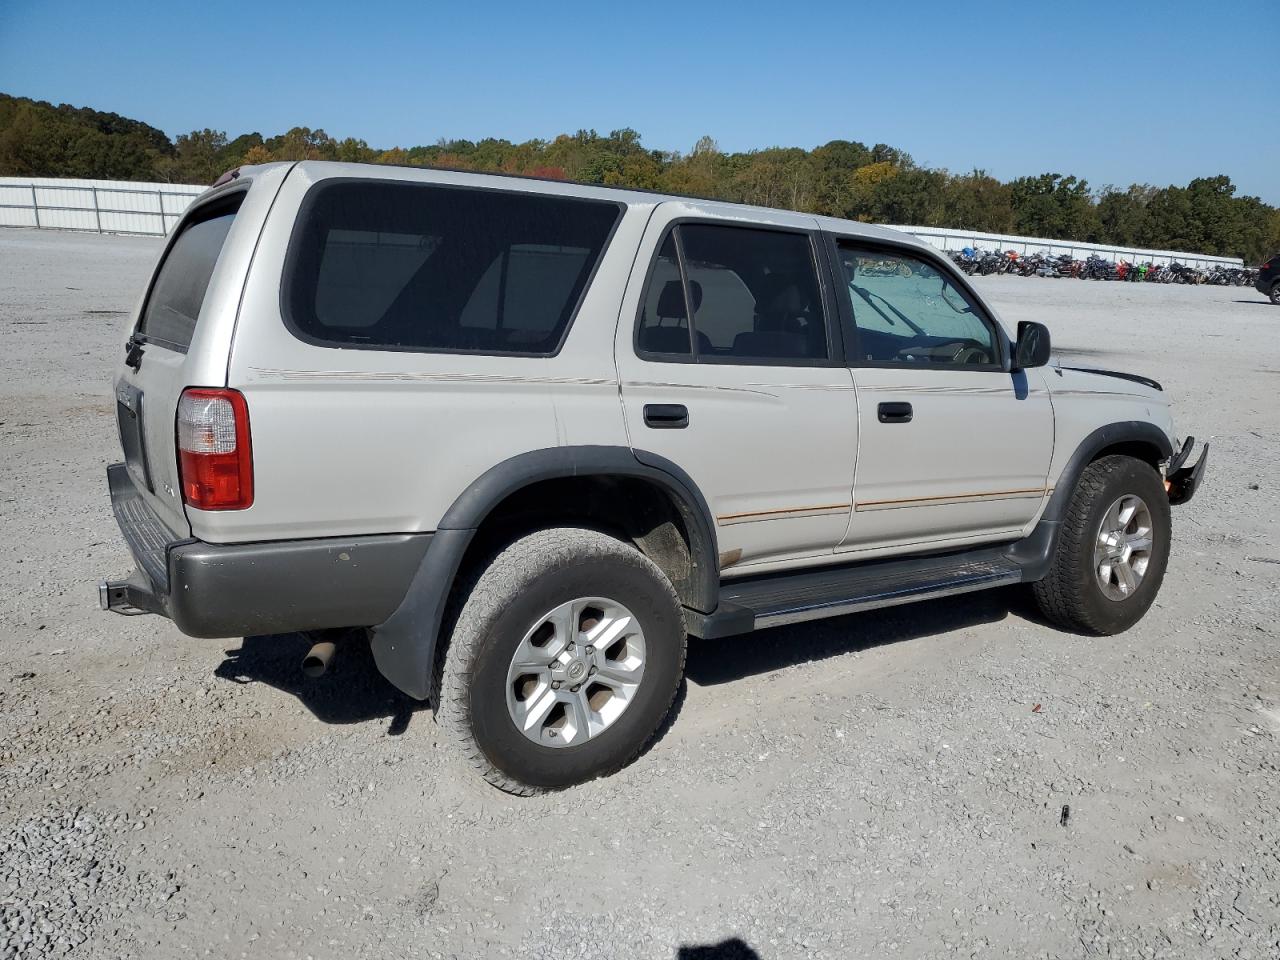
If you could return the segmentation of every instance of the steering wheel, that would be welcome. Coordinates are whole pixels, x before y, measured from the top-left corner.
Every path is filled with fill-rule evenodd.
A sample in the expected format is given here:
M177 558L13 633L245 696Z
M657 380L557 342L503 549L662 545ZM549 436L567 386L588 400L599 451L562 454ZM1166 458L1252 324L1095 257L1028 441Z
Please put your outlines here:
M971 345L967 346L959 344L960 348L956 353L954 362L957 364L985 364L990 362L987 351L980 347Z

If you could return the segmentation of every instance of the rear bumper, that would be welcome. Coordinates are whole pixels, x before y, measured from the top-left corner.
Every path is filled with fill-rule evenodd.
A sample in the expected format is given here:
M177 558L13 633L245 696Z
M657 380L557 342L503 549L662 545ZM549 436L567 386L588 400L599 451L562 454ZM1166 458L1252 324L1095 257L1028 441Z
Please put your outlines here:
M203 638L249 636L331 628L367 626L384 622L399 606L432 538L432 534L397 534L220 545L175 536L150 509L122 463L107 467L113 511L138 568L124 581L105 581L98 587L101 608L125 614L156 613L171 619L184 634Z

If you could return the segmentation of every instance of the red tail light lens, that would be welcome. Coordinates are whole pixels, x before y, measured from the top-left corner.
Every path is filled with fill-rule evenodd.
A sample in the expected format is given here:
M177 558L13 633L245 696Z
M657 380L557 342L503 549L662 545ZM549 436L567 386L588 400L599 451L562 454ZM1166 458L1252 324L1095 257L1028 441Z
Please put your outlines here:
M177 409L177 443L183 500L189 506L204 510L236 510L248 508L253 503L253 476L248 413L244 397L238 391L227 389L189 388L182 393Z

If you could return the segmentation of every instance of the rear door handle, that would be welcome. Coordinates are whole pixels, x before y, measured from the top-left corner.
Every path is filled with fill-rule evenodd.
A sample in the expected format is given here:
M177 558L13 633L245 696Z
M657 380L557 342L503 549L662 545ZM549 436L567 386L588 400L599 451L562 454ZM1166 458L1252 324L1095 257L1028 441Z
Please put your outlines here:
M689 425L689 415L687 407L682 404L646 404L643 408L643 415L646 426L656 429L683 429Z
M910 423L913 418L913 409L911 404L906 402L883 402L878 405L878 420L883 423Z

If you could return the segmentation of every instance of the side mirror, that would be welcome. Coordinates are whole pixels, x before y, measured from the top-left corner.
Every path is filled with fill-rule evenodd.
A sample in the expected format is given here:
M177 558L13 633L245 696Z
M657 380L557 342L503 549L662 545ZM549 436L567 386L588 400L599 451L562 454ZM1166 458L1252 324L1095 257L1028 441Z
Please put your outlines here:
M1041 323L1023 321L1018 324L1016 342L1014 346L1012 368L1014 372L1024 369L1044 366L1049 362L1051 350L1049 330Z

